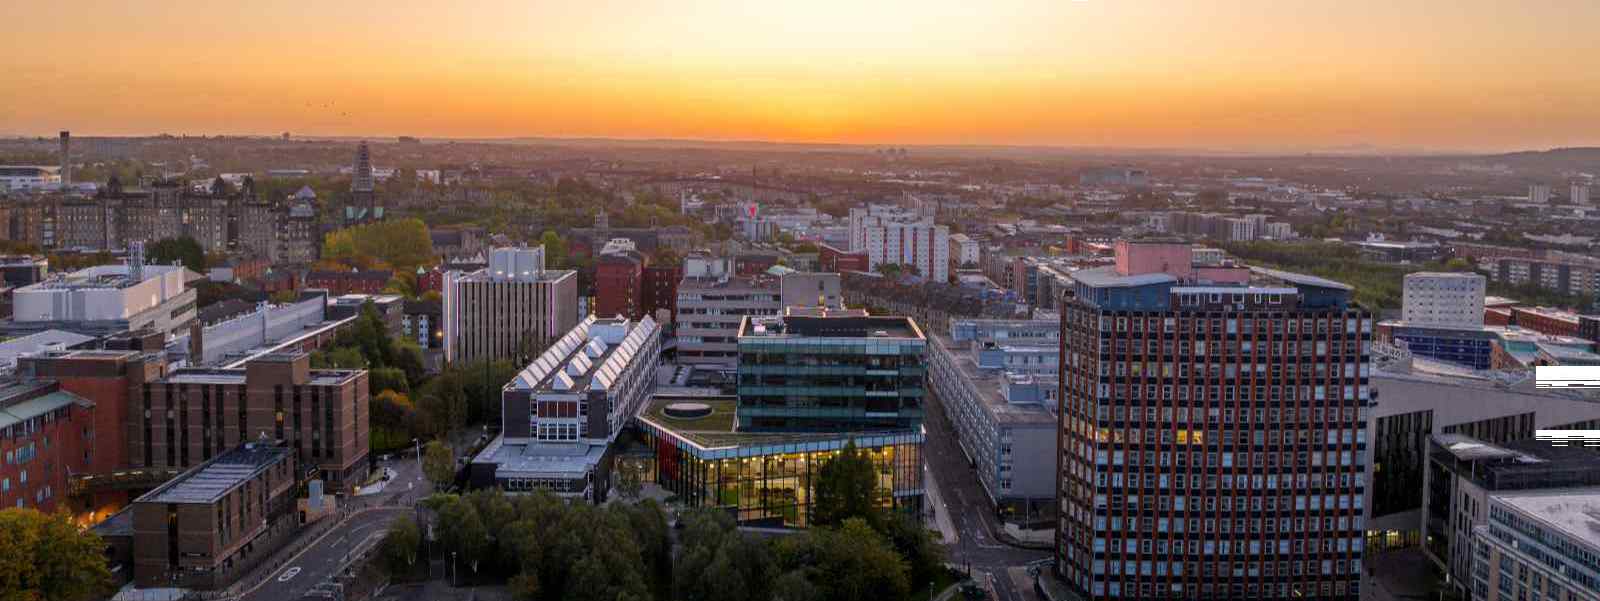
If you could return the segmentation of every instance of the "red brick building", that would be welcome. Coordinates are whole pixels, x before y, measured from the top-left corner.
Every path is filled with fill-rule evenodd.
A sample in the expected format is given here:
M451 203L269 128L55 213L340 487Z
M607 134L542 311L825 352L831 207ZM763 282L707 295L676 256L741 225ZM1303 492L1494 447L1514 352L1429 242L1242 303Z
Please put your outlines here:
M417 276L417 288L419 292L434 291L442 293L443 287L444 271L437 267L430 270L420 272Z
M305 287L328 289L333 296L357 293L362 294L377 294L382 292L394 275L391 271L383 270L338 272L330 271L312 271L305 277Z
M819 270L823 272L834 272L855 271L866 272L870 271L868 258L865 253L854 253L842 250L826 244L818 244L819 251L818 264Z
M93 402L61 388L59 384L48 381L15 383L0 389L0 478L0 508L28 507L50 512L67 498L69 487L68 474L86 470L91 458L86 442L96 434Z
M678 286L684 276L683 265L647 266L644 272L642 295L645 314L653 316L661 323L670 324L676 313ZM658 315L664 310L664 315Z
M644 315L644 304L642 295L644 273L648 260L635 250L622 250L600 254L595 269L595 315L606 318L620 315L635 320Z
M1520 327L1549 335L1578 337L1580 331L1580 316L1574 313L1543 307L1511 307L1511 323Z

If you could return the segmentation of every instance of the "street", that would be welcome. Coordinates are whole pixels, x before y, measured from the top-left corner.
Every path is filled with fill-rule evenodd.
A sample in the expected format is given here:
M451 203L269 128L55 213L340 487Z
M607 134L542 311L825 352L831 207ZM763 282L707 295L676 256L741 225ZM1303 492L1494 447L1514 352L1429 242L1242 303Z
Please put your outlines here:
M925 420L926 438L924 453L926 461L939 490L939 505L934 511L944 512L952 522L957 532L957 540L949 545L951 563L964 566L970 564L974 577L981 573L990 574L999 601L1025 601L1033 598L1031 590L1019 590L1008 573L1008 569L1051 556L1049 551L1020 548L1003 542L995 533L1003 528L983 488L961 449L938 401L930 396Z
M274 601L299 599L337 575L337 571L346 566L356 553L375 547L389 524L401 517L412 513L411 504L430 491L413 454L396 454L389 462L379 462L378 469L390 468L397 474L379 494L340 499L346 512L326 519L346 519L326 533L305 533L301 535L322 538L308 541L310 546L283 561L258 587L243 594L240 601Z

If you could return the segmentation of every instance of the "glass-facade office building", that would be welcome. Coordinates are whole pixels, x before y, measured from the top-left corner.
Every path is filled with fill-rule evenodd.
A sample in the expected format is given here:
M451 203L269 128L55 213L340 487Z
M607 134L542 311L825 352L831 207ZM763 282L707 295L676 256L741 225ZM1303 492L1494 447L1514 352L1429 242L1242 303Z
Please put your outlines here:
M928 343L915 321L904 317L790 317L747 318L741 326L738 339L738 417L740 430L799 432L919 429L923 420Z

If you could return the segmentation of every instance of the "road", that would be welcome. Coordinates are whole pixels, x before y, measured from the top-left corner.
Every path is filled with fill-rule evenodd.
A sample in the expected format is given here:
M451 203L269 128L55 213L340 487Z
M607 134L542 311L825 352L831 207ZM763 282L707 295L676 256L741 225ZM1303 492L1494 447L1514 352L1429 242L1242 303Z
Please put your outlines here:
M325 519L345 519L325 535L310 533L302 536L322 536L296 555L287 559L257 588L242 596L240 601L279 601L300 599L309 591L333 577L348 563L349 555L376 545L387 526L396 519L412 513L411 503L427 493L429 489L412 454L379 464L379 469L387 467L396 471L398 475L380 493L359 497L347 497L341 500L347 513Z
M959 565L970 565L974 575L983 573L991 575L999 601L1024 601L1032 598L1031 592L1019 590L1007 573L1007 568L1049 557L1048 551L1019 548L1004 542L994 534L1003 528L984 490L961 448L938 400L930 396L927 416L924 421L926 431L925 458L939 488L944 506L935 509L949 515L958 533L958 540L950 548L950 561Z

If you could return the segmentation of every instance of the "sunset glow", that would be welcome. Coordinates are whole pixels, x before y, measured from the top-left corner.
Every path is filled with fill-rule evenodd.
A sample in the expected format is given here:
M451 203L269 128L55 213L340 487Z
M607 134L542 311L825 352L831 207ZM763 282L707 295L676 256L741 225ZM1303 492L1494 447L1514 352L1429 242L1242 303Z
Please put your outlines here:
M0 13L11 26L4 49L9 73L0 83L0 134L47 134L64 127L86 135L195 134L415 135L433 137L587 136L629 138L757 139L812 142L1060 145L1296 149L1367 144L1388 147L1484 150L1600 143L1600 35L1600 3L1581 0L1519 3L1495 1L987 0L749 2L740 0L480 1L446 9L422 2L103 2L11 2Z

